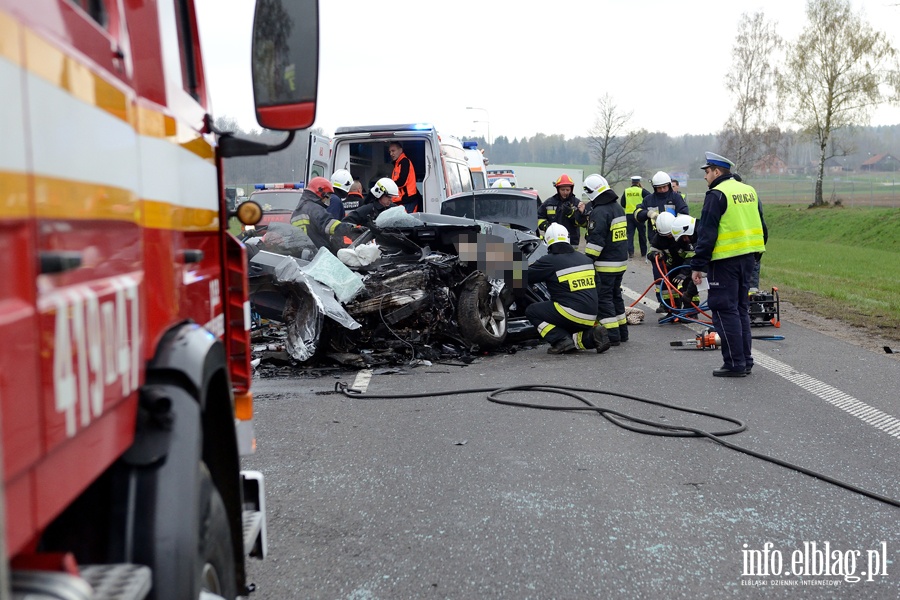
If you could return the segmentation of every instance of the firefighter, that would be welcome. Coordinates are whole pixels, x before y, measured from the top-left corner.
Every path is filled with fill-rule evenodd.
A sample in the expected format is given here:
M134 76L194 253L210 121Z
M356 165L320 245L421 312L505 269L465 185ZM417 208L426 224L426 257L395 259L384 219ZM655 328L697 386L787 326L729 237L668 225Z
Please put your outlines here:
M590 201L587 212L587 242L584 253L594 261L597 281L598 299L598 318L600 323L606 330L612 345L616 346L629 339L624 302L621 288L623 275L627 267L627 220L622 206L617 202L619 196L610 188L606 179L598 174L593 174L584 179L584 191Z
M634 239L636 231L639 241L640 257L645 258L647 250L647 229L642 223L640 226L634 218L633 214L638 205L642 203L645 197L651 194L641 186L641 176L631 176L631 186L626 188L620 202L625 212L627 220L627 234L628 238L627 243L629 258L634 258Z
M342 201L346 212L352 211L360 207L363 203L364 199L362 183L358 180L354 180L350 186L347 198Z
M571 236L564 226L552 222L545 231L544 239L548 245L548 253L529 266L527 273L529 283L545 282L552 300L529 305L525 312L527 318L537 329L542 338L551 343L548 354L560 354L574 352L580 349L594 349L601 354L610 348L610 341L604 328L596 323L597 295L593 265L591 259L574 249L569 242Z
M496 189L511 188L513 187L508 179L504 178L500 178L495 181L490 185L491 189Z
M721 340L723 365L712 372L714 377L743 377L750 374L754 363L751 353L751 337L748 294L756 255L764 252L767 233L761 205L755 189L737 179L731 172L733 163L726 158L707 151L705 164L701 167L708 185L700 219L697 224L697 240L691 264L693 281L700 286L704 276L708 278L709 287L707 300L715 329Z
M674 192L671 187L671 177L663 171L659 171L650 179L654 191L643 200L634 211L634 218L642 227L644 223L648 223L648 239L654 236L655 229L655 222L660 213L669 212L674 216L681 214L690 214L687 205L682 197ZM662 282L657 282L655 290L656 298L660 305L657 309L658 314L668 312L662 302L661 290ZM654 281L659 280L662 274L655 261L651 260L651 264Z
M332 236L346 236L352 229L351 225L343 223L329 214L327 207L331 200L334 189L330 181L323 177L314 177L305 188L298 203L291 216L291 224L301 229L311 240L317 248L326 247L333 252L341 246Z
M656 220L656 231L651 235L648 259L655 265L658 259L666 269L669 280L681 295L676 297L668 293L664 295L668 307L679 308L688 308L693 303L699 303L697 288L693 283L689 269L681 267L693 257L695 237L695 219L689 215L680 215L676 217L667 211L660 214ZM668 316L663 316L659 321L664 321ZM670 312L666 306L666 313Z
M332 174L331 183L334 190L330 197L330 201L327 206L327 210L334 218L340 220L346 216L344 201L348 196L353 180L350 172L345 169L339 169Z
M581 229L586 223L584 214L585 204L576 199L573 195L574 187L574 181L566 174L562 174L553 184L558 192L542 203L538 210L538 227L539 233L544 231L551 223L558 223L564 226L570 234L570 244L577 248L580 244L581 238Z
M406 155L400 142L392 141L389 145L389 153L394 165L391 179L398 187L400 194L394 201L404 206L409 214L423 210L422 199L416 185L416 176L415 169L411 161Z
M385 177L378 180L371 189L364 204L358 208L348 213L344 220L345 223L372 228L378 216L385 210L394 206L400 193L396 185L390 178Z

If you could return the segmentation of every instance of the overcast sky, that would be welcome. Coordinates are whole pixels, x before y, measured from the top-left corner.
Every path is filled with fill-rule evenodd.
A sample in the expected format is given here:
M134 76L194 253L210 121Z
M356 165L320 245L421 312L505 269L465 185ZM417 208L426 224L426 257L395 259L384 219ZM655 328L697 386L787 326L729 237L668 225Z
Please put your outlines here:
M440 131L463 138L473 135L518 138L538 133L586 136L596 120L597 100L608 92L622 111L633 111L633 125L674 135L713 133L721 127L734 103L725 90L722 77L731 64L732 39L740 27L742 14L762 10L787 40L795 40L806 21L804 0L752 0L712 2L693 0L554 0L545 4L518 0L391 0L320 0L320 71L316 125L330 135L337 126L421 122L433 122ZM248 62L254 0L196 0L214 116L234 117L245 130L256 128ZM886 30L899 48L900 0L851 0L875 27ZM900 108L878 109L873 125L900 124Z

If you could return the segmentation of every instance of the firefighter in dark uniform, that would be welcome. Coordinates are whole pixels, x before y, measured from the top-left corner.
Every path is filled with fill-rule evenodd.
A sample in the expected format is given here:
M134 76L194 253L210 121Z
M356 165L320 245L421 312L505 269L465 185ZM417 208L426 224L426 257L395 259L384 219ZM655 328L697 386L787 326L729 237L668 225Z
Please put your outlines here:
M650 247L647 257L654 266L658 260L665 267L669 281L680 295L664 293L663 298L668 308L689 308L692 302L696 304L700 301L689 267L679 268L687 264L694 254L694 244L696 240L695 227L695 219L689 215L680 215L676 217L667 211L660 214L656 220L656 229L650 238ZM661 322L669 317L665 316L660 318Z
M372 228L378 216L385 210L394 206L396 200L399 196L399 191L396 185L390 178L385 177L378 180L371 189L364 204L347 214L343 222L356 225Z
M640 256L645 258L647 250L647 240L646 229L643 224L639 225L633 215L636 208L650 193L641 186L641 176L631 176L631 186L627 188L624 192L620 203L625 211L627 222L627 234L628 238L627 242L629 258L634 258L634 244L635 230L639 239Z
M404 152L400 142L394 141L389 144L389 153L394 165L391 177L401 193L395 202L404 206L408 213L419 212L423 210L421 194L417 191L415 169L410 160Z
M570 244L577 248L580 244L581 238L581 227L585 227L586 221L584 215L585 205L573 195L574 187L574 181L566 174L562 174L553 184L558 192L542 203L538 209L538 227L539 233L544 231L551 223L558 223L564 226L570 234Z
M305 188L301 195L300 201L291 216L291 224L301 229L311 240L317 248L325 247L334 252L342 246L339 240L350 232L352 228L349 224L345 224L328 213L327 206L331 199L334 190L329 180L323 177L314 177Z
M354 180L351 185L347 197L343 201L344 209L348 213L362 206L364 198L363 191L363 187L360 181Z
M330 201L327 205L328 213L332 215L335 219L342 220L346 214L346 210L344 204L344 199L348 196L350 187L353 181L350 172L344 169L340 169L333 173L331 179L331 183L334 190L330 197Z
M548 253L529 266L527 276L529 283L545 282L552 300L530 304L525 311L526 316L537 329L542 338L551 343L548 354L561 354L584 349L595 349L599 354L610 348L610 341L604 328L596 323L597 295L593 262L569 243L570 233L559 223L552 223L546 228L544 239L548 245Z
M748 293L756 256L764 252L767 235L761 204L754 188L736 179L731 170L733 163L720 155L706 152L706 163L702 166L709 189L705 196L701 216L697 224L697 239L694 256L691 260L692 276L695 283L700 285L704 277L708 277L709 287L707 300L715 329L721 340L723 365L712 372L715 377L743 377L751 373L753 365Z
M599 174L593 174L584 179L584 191L590 201L587 210L587 242L584 253L593 260L597 278L598 300L598 321L605 328L613 347L629 340L629 336L621 286L628 259L627 246L627 220L622 206L617 202L618 196L609 186L607 180Z
M674 216L681 214L689 214L688 206L682 197L671 189L671 177L666 173L660 170L650 179L654 191L643 200L634 211L634 218L641 226L648 222L648 239L654 235L656 218L662 213L668 211ZM658 314L667 312L663 305L661 293L661 283L657 283L655 291L656 298L660 305L657 309ZM651 261L651 265L654 281L659 280L662 274L655 261Z

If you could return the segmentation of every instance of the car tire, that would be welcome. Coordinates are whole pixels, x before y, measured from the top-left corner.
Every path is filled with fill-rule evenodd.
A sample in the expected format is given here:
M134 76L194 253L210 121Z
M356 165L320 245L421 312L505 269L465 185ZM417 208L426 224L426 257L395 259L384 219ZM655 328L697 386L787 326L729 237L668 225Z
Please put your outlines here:
M491 285L481 274L465 282L458 296L457 319L461 335L466 342L482 349L493 349L502 345L506 338L507 332L507 310L501 295L491 294Z

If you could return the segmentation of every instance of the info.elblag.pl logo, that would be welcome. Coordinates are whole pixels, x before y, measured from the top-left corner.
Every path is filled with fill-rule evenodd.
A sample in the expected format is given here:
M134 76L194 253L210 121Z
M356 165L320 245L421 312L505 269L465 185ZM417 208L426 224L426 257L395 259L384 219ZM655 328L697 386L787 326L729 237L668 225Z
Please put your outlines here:
M888 555L886 542L882 541L875 549L866 550L833 548L830 542L803 541L802 547L786 552L775 548L772 542L765 542L761 549L753 549L743 543L741 585L838 585L843 582L856 583L861 581L870 582L887 576ZM746 579L761 577L801 578L794 580L768 580Z

